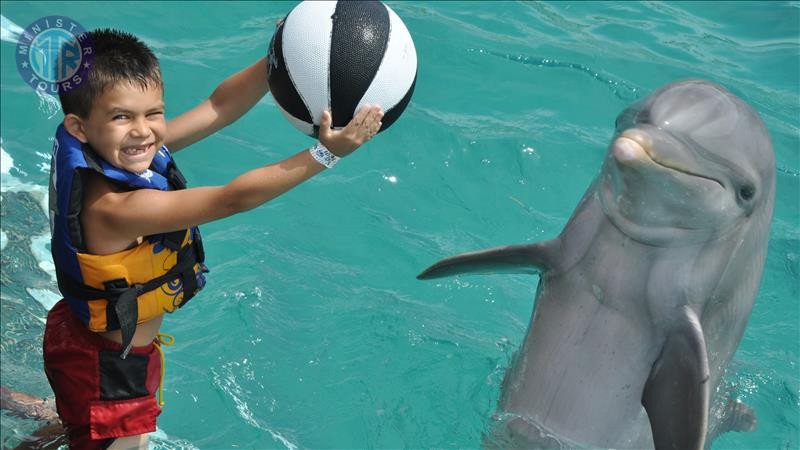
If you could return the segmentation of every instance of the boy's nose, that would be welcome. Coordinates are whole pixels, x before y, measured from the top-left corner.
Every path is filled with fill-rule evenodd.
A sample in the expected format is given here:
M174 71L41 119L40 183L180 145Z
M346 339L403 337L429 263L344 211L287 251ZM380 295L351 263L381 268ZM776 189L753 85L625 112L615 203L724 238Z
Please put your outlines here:
M131 134L137 137L148 137L151 133L149 126L144 118L139 119L134 121L132 125Z

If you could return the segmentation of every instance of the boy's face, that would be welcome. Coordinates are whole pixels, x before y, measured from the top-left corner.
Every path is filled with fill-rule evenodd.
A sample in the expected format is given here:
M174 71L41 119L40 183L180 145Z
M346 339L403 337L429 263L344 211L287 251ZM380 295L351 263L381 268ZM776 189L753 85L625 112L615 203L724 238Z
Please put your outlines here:
M166 132L166 123L164 113L163 90L157 86L149 86L145 89L127 82L122 82L108 89L95 101L88 118L81 119L84 138L78 137L81 141L88 142L98 155L114 166L135 173L142 173L149 167L156 152L164 143Z

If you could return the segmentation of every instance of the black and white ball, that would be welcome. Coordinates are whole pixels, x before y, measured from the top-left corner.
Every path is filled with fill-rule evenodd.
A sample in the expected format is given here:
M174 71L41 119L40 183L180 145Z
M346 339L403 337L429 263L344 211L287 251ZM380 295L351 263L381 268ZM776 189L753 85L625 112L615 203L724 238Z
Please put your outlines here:
M291 123L306 134L316 137L323 109L330 109L333 117L333 128L343 128L363 104L379 104L384 112L381 131L385 130L399 117L410 101L416 81L417 59L413 41L405 25L393 10L379 1L304 1L297 5L277 27L269 47L268 62L268 80L272 94L281 110Z

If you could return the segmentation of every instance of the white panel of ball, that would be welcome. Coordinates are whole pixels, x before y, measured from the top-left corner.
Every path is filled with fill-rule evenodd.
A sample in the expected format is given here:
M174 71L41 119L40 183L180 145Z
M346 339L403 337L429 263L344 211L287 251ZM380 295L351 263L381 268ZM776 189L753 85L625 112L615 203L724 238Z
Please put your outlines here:
M390 8L386 6L389 14L390 24L389 38L383 60L373 81L357 106L356 111L365 104L379 104L385 111L396 105L405 95L412 83L417 71L417 60L416 51L410 33L398 15Z
M319 125L322 111L329 107L330 92L328 79L331 39L333 23L331 19L336 9L336 1L307 1L298 4L288 16L284 25L283 38L283 54L288 71L297 90L310 112L315 125Z

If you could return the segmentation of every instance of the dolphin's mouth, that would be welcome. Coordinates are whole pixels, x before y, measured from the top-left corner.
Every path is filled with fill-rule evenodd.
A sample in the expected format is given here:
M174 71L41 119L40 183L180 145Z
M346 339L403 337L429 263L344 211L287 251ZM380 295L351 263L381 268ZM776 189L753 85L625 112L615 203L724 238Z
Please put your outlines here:
M708 175L702 174L663 160L654 152L651 138L647 134L635 129L629 129L622 133L614 143L614 156L621 162L630 161L638 159L646 158L653 163L664 168L684 174L689 176L701 178L717 183L724 188L724 184L719 180Z

